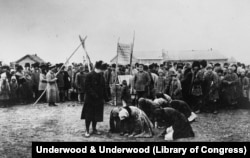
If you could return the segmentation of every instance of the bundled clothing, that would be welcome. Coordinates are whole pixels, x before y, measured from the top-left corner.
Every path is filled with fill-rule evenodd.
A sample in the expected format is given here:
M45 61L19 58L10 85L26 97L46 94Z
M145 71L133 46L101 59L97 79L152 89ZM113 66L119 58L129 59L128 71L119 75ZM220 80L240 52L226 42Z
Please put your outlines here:
M144 112L140 109L136 107L132 106L128 106L124 108L119 112L119 117L122 122L123 126L124 124L128 126L128 131L131 135L130 136L141 138L146 137L144 138L152 137L154 133L153 132L153 125L152 123ZM123 128L122 130L124 130Z
M160 104L149 99L144 98L140 98L138 104L139 102L139 107L142 111L146 112L145 113L149 118L153 124L154 126L155 121L154 114L153 116L155 109L160 108Z
M169 107L173 108L185 115L185 116L188 120L190 122L194 121L197 117L197 116L192 110L188 104L184 101L180 100L173 100L169 102Z
M190 122L194 121L197 117L197 116L192 110L190 107L185 101L181 100L173 100L169 99L167 100L162 98L158 98L153 101L155 102L162 108L169 107L173 108L178 111L185 115L185 116L189 121Z
M157 119L157 122L165 121L166 128L164 130L162 134L163 135L165 136L165 140L172 140L180 138L194 137L194 133L190 124L188 120L183 114L173 108L167 107L162 109L158 109L155 111L155 115Z

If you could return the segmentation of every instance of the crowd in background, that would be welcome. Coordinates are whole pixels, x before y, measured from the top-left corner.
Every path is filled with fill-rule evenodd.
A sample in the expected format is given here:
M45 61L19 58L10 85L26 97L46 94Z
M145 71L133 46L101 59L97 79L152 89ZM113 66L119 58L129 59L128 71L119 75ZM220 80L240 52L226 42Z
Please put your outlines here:
M158 93L168 94L174 100L183 100L189 104L196 113L209 111L215 113L221 108L234 108L248 106L250 95L250 87L249 83L250 73L250 67L240 63L233 64L225 63L210 63L203 60L201 61L195 61L191 63L179 63L165 62L159 65L155 63L148 65L137 63L131 67L128 65L123 66L119 64L117 69L116 64L106 65L103 68L103 73L105 80L106 91L108 98L107 102L115 104L112 85L117 84L122 84L122 97L129 97L125 100L131 100L132 104L137 105L140 97L154 99ZM26 104L33 103L42 95L42 96L39 102L48 102L50 106L56 106L56 102L75 101L83 102L85 91L85 79L89 71L87 65L73 63L66 67L61 64L52 65L48 63L35 63L31 65L27 62L24 67L16 64L14 69L6 65L1 66L0 71L1 76L0 85L0 101L2 106L7 106L17 104ZM119 83L117 75L129 75L133 74L130 83ZM58 95L54 96L49 95L54 91L58 91ZM134 99L130 96L136 96ZM44 95L41 94L46 90Z
M40 103L44 103L49 102L51 96L49 96L51 89L56 88L53 90L58 91L58 96L52 96L55 102L61 102L78 100L78 93L82 94L84 87L84 79L88 71L83 64L72 63L72 65L68 66L66 70L62 63L52 65L49 63L35 63L31 65L27 62L23 68L21 65L15 65L15 68L11 68L6 65L0 67L1 80L0 85L0 97L1 105L6 107L7 106L17 104L28 104L33 103L41 96L39 100ZM55 83L56 87L53 87L53 80ZM78 101L83 101L80 97ZM52 79L56 77L56 81ZM55 105L54 102L51 104Z

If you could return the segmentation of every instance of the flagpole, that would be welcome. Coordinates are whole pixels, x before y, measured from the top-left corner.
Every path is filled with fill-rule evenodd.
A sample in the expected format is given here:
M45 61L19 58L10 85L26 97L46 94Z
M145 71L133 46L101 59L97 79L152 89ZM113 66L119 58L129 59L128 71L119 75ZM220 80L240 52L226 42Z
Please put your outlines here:
M117 49L117 57L116 64L116 68L115 72L116 70L115 75L116 75L115 80L115 100L116 98L115 102L115 106L117 106L117 84L116 86L117 83L118 75L117 71L118 73L118 60L119 56L118 49L120 48L119 43L120 37L118 38Z
M69 58L67 58L66 62L61 66L59 70L55 75L56 77L57 75L66 64L67 63L68 63L71 58L76 52L80 47L82 44L81 42L79 46L78 44L78 46L72 53ZM47 88L46 88L40 96L35 102L33 105L33 106L37 104L37 103L42 97L45 93Z
M135 36L135 32L134 30L133 38L133 42L131 47L131 51L130 62L130 73L132 76L132 66L133 52L134 46Z

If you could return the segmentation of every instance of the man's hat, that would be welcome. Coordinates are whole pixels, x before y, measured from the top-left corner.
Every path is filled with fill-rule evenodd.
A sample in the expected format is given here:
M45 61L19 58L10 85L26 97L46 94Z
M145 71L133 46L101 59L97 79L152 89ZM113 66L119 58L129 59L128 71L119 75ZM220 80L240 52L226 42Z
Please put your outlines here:
M216 67L220 67L222 65L219 63L215 63L214 66Z
M18 71L19 70L23 70L23 67L20 65L16 65L16 70Z
M106 70L108 66L108 64L107 63L103 63L101 66L102 71L103 70Z
M9 70L11 68L7 65L3 65L2 68L2 69L6 69Z
M37 62L35 63L34 64L33 62L32 67L36 68L34 67L39 67L39 63Z
M30 63L25 63L25 67L30 67Z
M184 67L182 63L178 63L177 65L177 69L180 69L178 68L183 69L183 67Z
M207 65L207 61L205 60L201 60L200 63L200 64L204 69Z
M40 63L39 67L42 68L46 68L48 66L44 63Z
M98 60L95 64L95 68L98 69L102 69L102 67L103 61L101 59L99 62Z
M192 68L196 67L200 68L200 62L198 61L194 61L192 65Z

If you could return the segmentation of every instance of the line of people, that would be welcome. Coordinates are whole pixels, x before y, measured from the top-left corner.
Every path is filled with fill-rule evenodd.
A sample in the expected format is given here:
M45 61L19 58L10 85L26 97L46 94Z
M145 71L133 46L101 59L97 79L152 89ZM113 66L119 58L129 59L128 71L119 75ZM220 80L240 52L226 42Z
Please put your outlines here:
M76 64L74 63L66 68L62 63L52 65L49 63L35 63L30 65L29 63L25 63L24 69L21 65L15 65L15 68L11 68L7 65L0 66L0 102L2 107L7 107L11 105L28 104L33 103L42 95L41 99L38 101L41 103L49 103L50 107L56 105L55 103L67 101L76 101L83 102L84 94L84 84L85 80L88 70L83 64ZM44 95L41 94L45 91ZM58 74L57 72L60 70ZM62 68L60 71L61 66Z
M192 64L188 63L176 63L166 62L160 65L154 64L149 65L149 66L141 64L136 64L133 73L132 84L130 85L135 92L137 96L134 104L138 105L138 99L142 97L144 98L155 99L156 93L163 93L169 95L173 99L183 100L189 104L196 113L205 112L209 112L218 113L218 108L226 108L249 107L249 103L250 95L249 97L250 86L249 81L250 73L245 65L238 63L229 65L227 62L222 65L219 63L214 64L210 63L208 65L206 60L194 61Z

